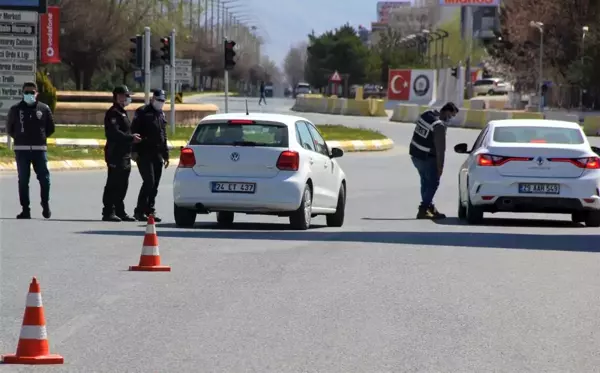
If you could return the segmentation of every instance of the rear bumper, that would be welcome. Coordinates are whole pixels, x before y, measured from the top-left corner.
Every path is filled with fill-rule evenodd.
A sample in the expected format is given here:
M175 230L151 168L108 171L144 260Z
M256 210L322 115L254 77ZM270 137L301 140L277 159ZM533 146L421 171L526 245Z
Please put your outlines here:
M581 211L591 211L600 210L600 198L599 193L600 181L592 177L585 178L569 179L558 181L553 180L533 179L504 178L498 181L474 182L469 192L472 205L480 206L487 212L513 212L536 213L571 213ZM518 193L518 183L545 183L560 183L560 194L556 195L544 194L528 194Z
M173 184L173 194L174 202L177 206L194 209L200 213L205 213L217 211L226 211L256 213L272 213L293 211L299 208L301 201L305 183L297 173L293 174L282 172L273 178L246 178L224 177L209 177L199 176L190 169L177 169ZM256 183L256 190L254 194L229 193L213 193L210 186L213 181Z

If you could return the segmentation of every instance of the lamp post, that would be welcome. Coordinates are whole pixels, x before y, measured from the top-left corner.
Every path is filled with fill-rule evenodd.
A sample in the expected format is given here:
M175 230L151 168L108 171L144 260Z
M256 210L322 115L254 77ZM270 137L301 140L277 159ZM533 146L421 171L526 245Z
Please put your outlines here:
M580 111L583 111L583 95L584 91L583 86L583 70L584 66L585 48L585 41L586 35L589 31L589 27L587 26L583 26L582 29L582 35L581 56L581 76L582 78L580 84L580 101L579 105L580 107Z
M440 63L441 68L444 68L444 54L445 50L444 45L444 39L448 37L449 37L449 33L446 31L442 29L437 29L436 32L437 33L440 35L441 46Z
M538 87L539 107L539 111L542 112L543 110L542 89L543 81L543 71L542 73L543 65L543 44L544 40L543 36L544 30L544 24L541 22L531 21L530 26L538 29L540 33L540 41L539 64L539 78Z

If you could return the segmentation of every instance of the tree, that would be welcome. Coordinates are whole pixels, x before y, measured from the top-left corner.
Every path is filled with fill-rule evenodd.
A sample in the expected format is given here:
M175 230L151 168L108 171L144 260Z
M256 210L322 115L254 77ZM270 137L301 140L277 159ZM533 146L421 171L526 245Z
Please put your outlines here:
M379 81L387 85L389 68L426 68L423 52L418 49L416 44L406 44L403 40L403 35L398 31L388 27L386 32L382 33L377 44L371 49L370 70L373 72L369 75L371 82Z
M307 59L306 50L308 44L304 42L297 45L291 47L286 56L284 60L284 70L288 83L294 87L299 83L305 80L305 67Z
M314 87L319 88L326 87L328 83L328 78L335 70L340 73L349 75L348 84L363 84L366 79L369 62L369 50L361 41L356 30L348 24L347 24L333 31L329 31L319 36L313 34L309 35L309 44L307 50L308 53L305 74L307 81Z

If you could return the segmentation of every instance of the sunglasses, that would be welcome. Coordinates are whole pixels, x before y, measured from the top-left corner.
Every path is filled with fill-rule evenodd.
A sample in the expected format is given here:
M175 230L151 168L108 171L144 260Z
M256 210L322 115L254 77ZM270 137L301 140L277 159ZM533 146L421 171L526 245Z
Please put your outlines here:
M23 94L26 95L35 95L36 92L34 91L23 91Z

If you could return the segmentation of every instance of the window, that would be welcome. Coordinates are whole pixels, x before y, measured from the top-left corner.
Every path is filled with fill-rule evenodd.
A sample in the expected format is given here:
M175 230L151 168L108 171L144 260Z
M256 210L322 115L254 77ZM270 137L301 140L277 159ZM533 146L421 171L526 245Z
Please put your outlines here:
M474 151L478 149L482 146L483 141L487 134L489 130L489 127L485 126L487 127L483 129L478 137L475 142L471 151L473 152Z
M584 144L584 138L579 129L554 127L516 126L509 126L505 127L496 127L494 131L493 141L501 143L537 143L560 144Z
M228 122L210 122L212 123L200 124L195 131L189 145L247 145L269 147L289 147L288 129L286 125L282 123L272 122L256 122L252 124L232 124Z
M314 141L314 144L316 151L324 155L329 157L329 151L325 141L318 131L312 124L308 123L307 122L307 126Z
M298 143L305 149L315 151L315 149L311 135L306 123L302 121L298 121L296 124L296 130Z

